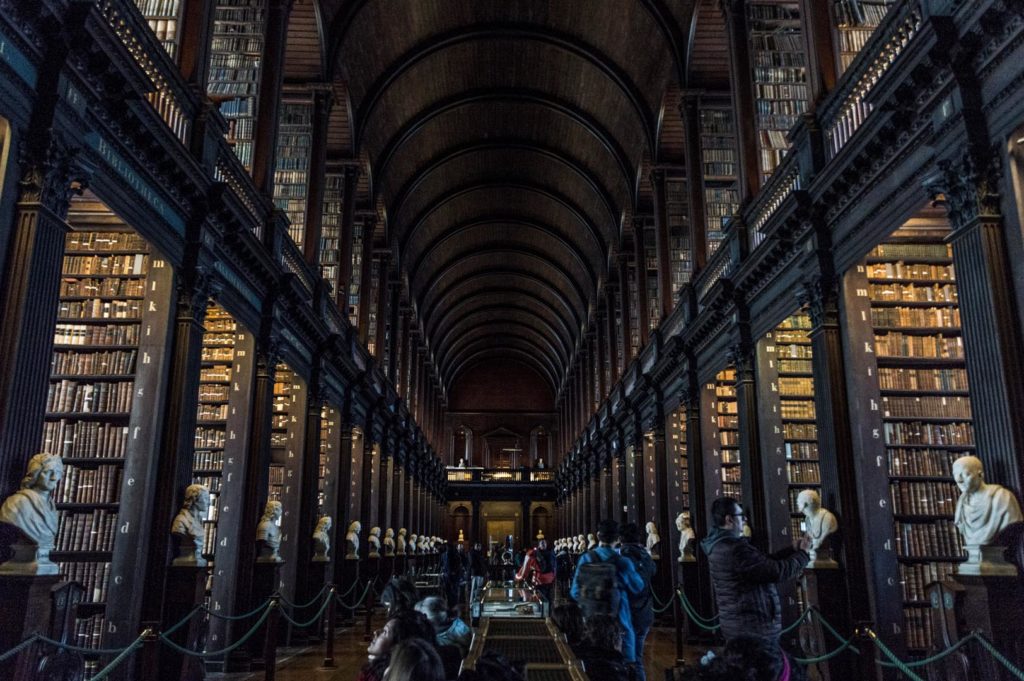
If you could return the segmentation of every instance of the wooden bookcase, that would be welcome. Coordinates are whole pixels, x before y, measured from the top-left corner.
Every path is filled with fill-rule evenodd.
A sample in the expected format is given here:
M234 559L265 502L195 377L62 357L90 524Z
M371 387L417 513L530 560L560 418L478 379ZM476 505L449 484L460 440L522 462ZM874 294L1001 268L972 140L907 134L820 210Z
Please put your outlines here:
M677 515L681 513L690 518L689 475L687 445L687 411L684 406L680 406L668 415L666 433L666 444L671 464L669 468L670 506L670 521L674 522ZM673 528L664 528L665 536L674 536ZM675 543L670 548L673 556L675 549Z
M375 258L370 269L370 289L367 293L367 304L369 305L368 326L366 335L367 341L367 349L370 354L377 358L377 349L376 344L377 328L381 312L378 308L379 294L381 284L380 277L381 271L379 258Z
M752 0L747 3L747 13L753 70L753 77L762 182L766 181L781 162L790 146L786 136L807 109L808 96L806 55L798 2L785 0Z
M361 291L362 287L361 276L362 268L363 238L372 238L372 235L366 235L365 222L360 220L353 225L353 232L351 276L348 285L348 297L347 312L351 326L357 329L359 320L359 310L361 303Z
M704 423L701 433L703 450L711 455L704 455L704 478L706 482L706 502L708 509L714 499L723 496L731 496L743 502L741 479L738 406L735 387L736 371L730 367L717 373L713 379L705 384L701 392L701 412Z
M302 99L286 99L282 102L277 134L277 148L273 198L276 207L284 212L289 220L288 234L295 244L302 250L304 240L312 138L312 126L313 104L309 97Z
M860 51L864 47L891 7L895 4L895 0L835 0L832 4L832 14L836 35L836 49L838 53L837 65L839 69L839 75L845 72Z
M643 261L640 268L641 274L640 283L645 287L647 299L648 331L656 329L660 322L661 314L658 275L658 265L657 244L655 223L653 217L648 216L643 219L644 246Z
M153 253L146 241L93 196L74 199L67 219L72 228L66 235L48 393L40 449L63 457L65 476L57 490L58 532L51 558L58 563L61 574L86 586L85 602L79 606L73 644L97 648L120 643L119 632L133 624L126 619L140 593L129 577L138 557L141 523L134 521L145 514L149 486L153 480L159 436L159 397L164 380L173 275L169 264ZM95 671L100 659L87 655L87 669Z
M243 166L251 171L255 121L264 38L264 25L266 17L266 0L216 0L207 93L212 99L220 103L220 111L229 124L226 136Z
M181 0L134 0L135 4L146 19L152 31L172 59L177 59L179 42L179 29L181 21L182 5Z
M705 204L705 225L707 245L707 257L711 257L725 237L724 230L726 223L739 209L739 198L737 176L737 158L736 135L731 104L727 101L722 103L701 103L700 112L701 150Z
M301 468L305 437L307 392L305 382L285 364L278 363L275 374L271 440L271 457L268 499L282 502L283 513L280 523L282 534L280 553L285 562L281 569L281 590L286 597L293 598L298 569L297 563L298 541L309 541L310 537L299 537L300 506L303 502L300 482L302 474Z
M689 214L687 180L683 177L669 177L665 183L665 197L670 256L672 293L674 298L678 296L679 290L690 281L693 270L693 261L689 230Z
M333 291L338 293L338 283L340 256L340 236L343 202L343 175L339 173L326 173L324 181L324 196L321 223L321 240L320 261L321 273L324 279L330 284Z

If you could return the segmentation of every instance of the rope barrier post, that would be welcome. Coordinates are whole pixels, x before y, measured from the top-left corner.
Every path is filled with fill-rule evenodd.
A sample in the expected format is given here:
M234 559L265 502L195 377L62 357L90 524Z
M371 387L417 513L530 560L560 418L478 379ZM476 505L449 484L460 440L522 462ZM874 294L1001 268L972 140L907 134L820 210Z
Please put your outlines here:
M671 598L672 602L672 612L675 634L676 654L675 663L677 667L681 667L684 662L684 629L683 631L684 619L681 610L680 598ZM676 591L680 591L683 587L680 585Z
M872 623L865 621L857 622L851 635L853 646L857 653L856 658L857 678L872 678L876 675L875 664L876 653L873 642L867 632L871 630Z
M152 626L147 626L142 633L141 670L141 678L151 679L155 679L159 678L160 642L158 631Z
M368 582L368 589L365 594L366 600L364 605L365 609L365 625L363 639L366 643L372 641L372 617L375 604L375 595L372 586L372 582Z
M271 597L268 607L269 612L265 624L265 631L263 657L264 663L264 681L274 681L276 673L276 653L278 632L280 616L280 596L276 591Z
M329 602L326 614L326 621L325 644L324 656L322 667L327 668L333 668L336 666L334 660L334 642L336 623L336 604L335 595L336 589L333 583L330 587L327 597Z

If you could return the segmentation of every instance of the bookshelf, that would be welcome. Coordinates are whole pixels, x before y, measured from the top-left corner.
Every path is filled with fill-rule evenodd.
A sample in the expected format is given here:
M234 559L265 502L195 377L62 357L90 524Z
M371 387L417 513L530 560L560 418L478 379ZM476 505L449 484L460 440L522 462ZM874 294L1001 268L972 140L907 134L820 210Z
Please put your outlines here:
M337 482L331 479L331 473L334 468L334 461L338 455L336 433L339 427L338 414L337 410L325 404L321 409L321 415L319 439L318 477L317 492L317 520L325 515L330 515L336 524L342 520L333 517L335 504L334 491Z
M351 436L351 480L360 483L349 485L349 500L347 517L349 523L353 520L360 520L365 526L365 522L361 517L361 495L364 491L361 482L363 478L363 431L359 428L353 428ZM368 532L369 527L363 527L364 532Z
M362 268L363 239L367 237L364 221L358 221L353 226L353 240L351 257L352 261L351 276L348 288L348 299L347 312L352 328L358 328L359 312L361 301L361 292L362 284L360 280Z
M722 495L742 499L740 450L739 443L739 425L738 406L735 386L736 374L735 369L729 368L718 373L715 379L714 390L717 401L715 415L721 462Z
M670 503L670 519L673 523L677 515L681 512L685 517L690 518L689 475L687 452L687 411L685 406L681 406L669 414L667 422L667 445L672 464L669 469L671 494Z
M375 259L370 269L370 289L367 293L367 302L369 309L366 339L367 337L367 351L376 358L377 354L376 340L379 310L378 309L379 293L381 284L380 280L381 268L379 259Z
M283 509L283 515L279 522L282 532L280 552L286 562L281 569L281 590L289 599L293 596L297 571L297 542L308 538L298 538L301 497L302 461L306 421L306 387L304 381L287 364L277 363L275 374L271 437L271 460L269 470L268 500L281 501Z
M220 103L220 111L228 123L227 139L232 144L235 154L246 169L251 170L255 121L264 37L264 24L266 16L266 0L217 0L214 12L214 21L207 92L211 99Z
M705 225L707 245L707 257L711 257L725 237L724 228L729 219L738 212L739 198L737 178L737 158L736 135L732 111L728 103L717 105L706 104L702 102L700 108L701 149L705 204Z
M787 471L788 492L791 518L791 536L798 537L804 533L803 518L796 504L796 498L803 489L814 489L820 493L821 481L817 436L811 342L809 335L811 324L809 316L802 312L790 316L774 329L772 334L776 356L779 408Z
M647 299L648 330L655 330L660 322L661 311L658 276L658 262L656 229L653 217L645 217L642 224L644 244L643 262L641 266L641 283L645 287Z
M928 582L950 576L965 554L961 539L952 522L958 491L952 481L952 461L974 451L971 404L960 325L956 279L950 246L945 240L949 228L914 220L870 252L865 264L871 323L874 332L880 400L879 408L889 480L889 499L894 521L892 536L899 566L903 603L905 644L913 652L922 652L931 645L932 633L924 587Z
M669 239L671 274L671 286L673 298L677 297L680 289L689 282L693 271L692 247L690 243L687 186L685 178L671 177L665 181L665 194L667 223Z
M144 489L158 436L151 399L142 407L140 394L157 388L168 327L172 271L161 258L154 256L147 242L100 202L88 195L73 202L68 219L72 229L66 234L48 389L39 449L62 457L66 472L55 493L59 527L51 556L66 579L80 581L86 590L74 627L76 645L100 648L111 627L122 624L122 606L134 597L130 586L112 580L118 566L134 562L135 535L118 531L118 515L138 512L132 482ZM96 671L100 659L87 654L86 670Z
M832 4L832 13L837 39L839 75L843 74L866 44L891 7L895 4L895 0L835 0Z
M176 59L178 51L182 4L181 0L133 0L156 37L172 59Z
M326 173L324 181L324 196L322 214L322 225L320 259L321 273L323 277L331 286L332 290L337 294L340 257L340 237L343 202L343 175L339 173Z
M638 471L637 466L636 446L635 443L630 443L626 446L625 457L625 468L626 479L628 483L626 486L626 498L624 502L627 508L626 515L628 521L640 524L642 520L639 516L638 476L642 475L642 471ZM587 532L596 531L588 528Z
M276 207L287 215L289 222L288 234L297 246L302 250L305 231L306 210L311 152L313 103L308 98L304 100L286 100L282 102L276 145L276 162L273 198Z
M634 357L638 356L640 348L640 340L641 336L640 327L639 305L640 299L639 295L638 274L639 267L627 267L627 280L626 284L630 303L629 308L630 324L629 322L630 336L629 340L630 346L630 356Z
M753 77L762 182L766 181L781 162L790 146L785 136L807 109L808 92L806 56L798 2L781 0L752 0L747 3L747 13L753 68Z

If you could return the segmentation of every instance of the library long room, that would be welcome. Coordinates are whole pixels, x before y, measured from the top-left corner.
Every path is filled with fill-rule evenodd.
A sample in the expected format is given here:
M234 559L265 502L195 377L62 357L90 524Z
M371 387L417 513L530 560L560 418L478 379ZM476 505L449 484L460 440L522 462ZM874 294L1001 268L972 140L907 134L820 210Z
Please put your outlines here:
M1021 0L0 0L0 679L15 681L306 681L719 681L1007 681L1024 678L1024 9Z

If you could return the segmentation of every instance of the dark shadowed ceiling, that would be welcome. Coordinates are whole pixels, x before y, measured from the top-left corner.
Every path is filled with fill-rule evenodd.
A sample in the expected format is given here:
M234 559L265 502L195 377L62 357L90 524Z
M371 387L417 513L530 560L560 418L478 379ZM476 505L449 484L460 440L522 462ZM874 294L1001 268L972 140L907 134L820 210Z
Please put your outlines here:
M319 7L310 0L297 0L288 35L320 26L322 60L298 49L286 75L291 82L331 73L340 97L332 116L331 151L366 160L365 204L384 208L387 243L396 246L417 317L447 390L461 372L484 361L507 360L529 365L558 392L607 276L610 256L620 249L623 217L635 213L641 169L679 156L682 136L677 107L681 87L723 88L727 74L724 31L716 0L563 0L541 1L479 0L325 0Z

